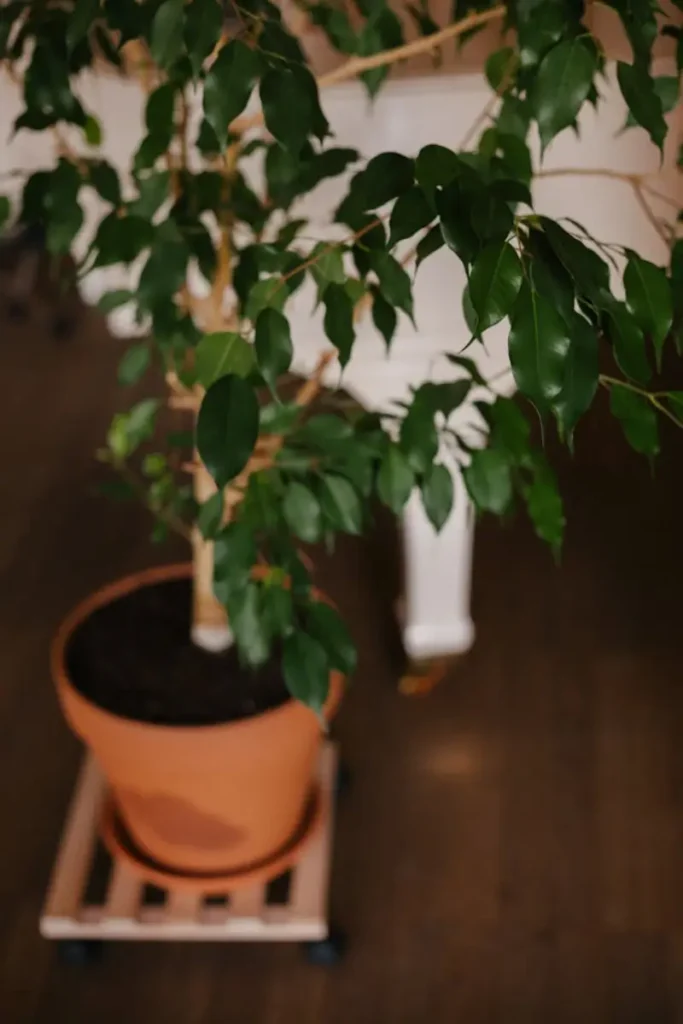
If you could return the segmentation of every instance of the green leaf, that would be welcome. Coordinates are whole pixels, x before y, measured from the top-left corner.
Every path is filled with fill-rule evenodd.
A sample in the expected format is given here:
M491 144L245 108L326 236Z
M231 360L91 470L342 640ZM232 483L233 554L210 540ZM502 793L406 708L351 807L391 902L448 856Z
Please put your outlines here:
M663 114L662 100L655 86L649 70L640 63L632 65L617 62L617 77L623 97L635 122L646 130L654 143L662 151L667 133L667 126Z
M196 430L196 442L200 457L219 488L223 487L242 471L254 449L259 432L259 410L257 398L251 386L238 376L232 374L221 377L212 384L205 394L198 416Z
M266 277L253 284L249 290L244 310L244 314L248 320L255 321L262 310L266 308L273 308L281 311L284 306L289 294L287 288L282 286L280 277Z
M553 400L553 407L563 434L570 437L579 419L589 408L597 391L599 371L598 362L598 339L595 329L582 317L575 315L569 325L570 342L564 365L564 378L559 396Z
M144 343L131 346L126 352L121 361L118 368L118 380L121 385L126 386L132 385L142 378L150 363L151 353L148 344Z
M479 370L474 360L467 357L455 354L447 353L446 358L451 364L464 370L471 379L472 383L484 387L488 387L487 382Z
M230 626L233 632L241 655L249 665L256 666L263 664L267 661L270 651L270 640L262 610L261 591L256 583L249 581L242 587L231 594L227 604Z
M509 354L512 371L519 390L534 402L540 411L559 397L563 386L566 361L571 342L567 325L550 301L525 284L520 293L512 318L509 339Z
M648 456L656 456L659 451L658 424L656 411L645 397L621 386L612 386L610 393L610 407L613 414L620 422L627 440L634 450Z
M512 80L514 71L518 62L518 57L515 51L510 47L504 47L489 55L485 64L485 75L491 88L496 91Z
M488 409L486 417L490 425L491 431L491 446L508 456L518 465L526 465L529 459L531 428L517 400L499 395Z
M532 101L542 143L543 150L559 132L573 124L589 92L598 67L597 51L580 37L563 40L551 49L543 59L537 72L532 93Z
M284 639L282 664L285 683L290 694L313 711L318 717L322 714L329 690L329 657L323 646L314 638L303 632L297 631Z
M469 296L477 318L478 331L482 332L496 324L510 313L519 292L523 280L522 266L516 252L509 243L492 242L483 249L474 262L469 281Z
M377 481L377 492L381 501L397 515L401 513L415 485L415 477L407 459L400 447L396 444L390 444L380 466Z
M435 464L427 471L422 482L421 490L422 502L426 515L436 531L440 531L450 516L454 500L454 487L452 475L446 466L439 464Z
M377 275L380 289L384 298L392 305L402 310L412 319L413 315L413 302L411 281L409 275L395 258L385 250L381 249L371 250L369 260L371 267Z
M94 266L99 267L120 263L127 264L131 263L151 244L154 232L151 224L142 218L131 216L120 217L113 211L101 221L93 244L97 254Z
M432 201L437 188L446 186L456 178L462 171L462 161L454 152L440 145L430 144L421 149L416 159L415 166L415 177L429 199Z
M294 155L298 155L311 134L324 138L328 131L328 125L320 109L315 81L307 69L295 66L267 72L261 81L260 94L266 127L282 146Z
M66 37L67 47L71 54L78 44L85 38L100 12L100 0L76 0L75 4L67 25Z
M574 285L569 272L560 260L543 232L531 231L528 238L528 248L533 258L528 264L532 284L536 292L544 295L551 300L562 317L567 321L571 321L574 316L575 296Z
M319 496L320 506L324 520L333 529L352 534L360 534L362 530L363 515L359 496L352 484L345 477L329 473L323 475L320 482Z
M437 211L439 215L442 235L445 242L460 258L466 267L473 262L480 247L480 242L472 223L470 206L472 197L463 191L459 182L455 180L435 194L435 198Z
M615 301L613 306L609 310L607 321L607 333L612 344L616 361L619 367L626 376L645 386L651 378L651 370L648 360L643 332L634 318L623 304Z
M260 313L256 321L255 332L255 348L259 367L264 378L271 388L275 388L278 378L288 370L292 361L293 350L289 322L283 314L272 308L267 308Z
M170 174L168 170L162 170L151 174L138 182L138 197L129 204L129 212L146 220L151 220L164 202L168 199L170 192Z
M156 417L161 403L156 399L145 399L135 405L126 412L116 414L113 419L107 435L107 443L115 459L124 459L135 451L143 441L149 440L153 435Z
M438 438L434 421L435 412L432 404L418 391L412 404L400 427L400 444L408 459L410 465L416 473L427 473L432 465L438 450Z
M153 310L161 302L172 300L175 294L185 283L190 255L190 251L175 222L169 219L154 229L153 242L150 255L142 270L138 285L138 302L141 307Z
M216 536L221 527L222 523L224 506L224 495L222 490L217 490L208 499L203 502L198 511L197 518L197 526L205 540L213 540Z
M91 147L99 147L102 143L102 130L100 122L93 115L88 115L83 130L85 139L87 144Z
M105 315L109 314L116 309L134 300L135 296L134 293L126 289L118 289L104 294L99 300L96 307Z
M624 275L624 283L627 305L641 329L652 338L658 367L660 366L664 342L673 323L673 304L670 283L663 268L655 265L631 251Z
M11 214L11 205L9 199L5 196L0 196L0 231L4 228Z
M242 113L247 104L261 69L261 63L258 55L240 40L233 40L223 47L215 61L207 73L204 85L204 96L203 103L205 119L213 129L221 146L226 143L230 123Z
M391 248L402 240L410 237L430 223L434 218L434 213L421 188L415 185L397 199L392 211L390 221L390 235L387 247Z
M357 651L346 626L336 610L327 603L318 601L309 605L306 618L306 627L311 636L320 642L328 654L330 665L347 676L351 676L355 671L357 663Z
M507 458L502 452L492 448L473 451L470 464L463 471L463 477L470 497L476 508L481 511L489 511L500 516L508 510L512 497L512 486L510 468Z
M372 158L364 170L352 180L352 195L357 196L362 211L375 209L400 196L412 188L414 180L414 161L405 156L394 152L386 152Z
M372 316L374 325L383 337L388 351L390 347L397 327L397 315L394 306L388 302L377 288L373 288Z
M325 306L324 326L325 334L337 349L340 363L343 367L349 362L355 338L355 331L353 321L354 306L343 285L333 282L328 285L323 294L323 302Z
M236 332L218 332L204 335L196 348L196 365L197 379L203 387L208 388L224 375L231 374L245 379L253 370L255 365L254 347Z
M88 180L90 184L104 201L116 207L121 204L121 189L118 175L113 166L106 161L102 160L91 164L88 171Z
M444 246L444 240L440 223L432 227L429 231L420 241L417 246L416 253L416 272L419 267L426 258Z
M663 396L671 408L675 416L678 418L679 422L683 422L683 391L671 391L663 394Z
M321 511L320 504L314 493L305 485L297 481L291 481L287 488L283 505L283 512L286 523L294 534L306 543L316 543L320 540L322 533Z
M605 262L598 254L568 232L557 223L545 217L540 217L539 222L553 251L567 270L579 294L587 298L598 308L605 308L611 301L609 268Z
M193 0L185 6L185 43L194 74L198 75L205 61L213 51L220 37L223 24L223 14L220 3L216 0Z
M679 80L678 76L660 76L653 79L653 87L662 104L662 112L665 114L671 112L676 106L678 102L679 92ZM637 126L637 122L630 110L623 128L628 128Z
M166 69L179 57L183 46L184 18L184 0L165 0L158 9L153 19L150 47L151 55L155 63L160 67Z
M559 555L562 545L566 523L562 499L559 492L555 476L543 457L536 456L533 479L522 489L529 516L540 539L550 544L555 554Z

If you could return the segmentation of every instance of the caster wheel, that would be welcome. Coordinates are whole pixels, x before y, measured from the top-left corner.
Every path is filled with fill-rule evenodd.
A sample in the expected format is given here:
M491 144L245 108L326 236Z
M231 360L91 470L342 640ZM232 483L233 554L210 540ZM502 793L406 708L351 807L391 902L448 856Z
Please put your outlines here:
M348 944L345 934L338 929L332 927L328 935L325 939L311 941L304 944L303 949L307 961L312 965L324 967L332 967L341 963L345 956Z
M99 962L102 958L104 950L104 943L96 940L73 939L60 941L58 945L58 952L60 960L65 964L83 967Z
M352 773L348 766L344 761L340 761L337 768L334 790L337 799L345 795L351 787L352 781Z

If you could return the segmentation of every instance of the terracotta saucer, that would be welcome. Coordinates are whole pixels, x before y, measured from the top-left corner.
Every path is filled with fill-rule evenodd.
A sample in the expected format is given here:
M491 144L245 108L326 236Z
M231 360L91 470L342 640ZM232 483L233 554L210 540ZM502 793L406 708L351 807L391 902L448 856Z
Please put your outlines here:
M317 787L310 797L302 822L288 843L268 859L246 865L243 869L220 873L183 873L152 859L137 844L126 828L111 796L105 798L100 820L100 834L103 842L112 858L125 864L141 880L162 889L189 891L207 895L218 894L223 895L238 889L263 884L283 874L299 861L306 847L321 826L323 815L323 801Z

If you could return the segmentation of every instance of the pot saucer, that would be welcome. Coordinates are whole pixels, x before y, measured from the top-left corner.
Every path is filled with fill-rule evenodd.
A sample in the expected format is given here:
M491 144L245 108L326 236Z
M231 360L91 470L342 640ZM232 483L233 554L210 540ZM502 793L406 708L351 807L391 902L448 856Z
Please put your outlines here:
M264 884L288 871L302 856L307 845L317 833L323 819L323 801L318 787L313 790L300 825L288 843L269 858L249 864L242 869L225 872L185 873L156 861L138 846L123 822L111 795L104 800L100 821L100 837L112 858L125 864L133 874L144 882L166 890L193 892L209 895L224 895L238 889Z

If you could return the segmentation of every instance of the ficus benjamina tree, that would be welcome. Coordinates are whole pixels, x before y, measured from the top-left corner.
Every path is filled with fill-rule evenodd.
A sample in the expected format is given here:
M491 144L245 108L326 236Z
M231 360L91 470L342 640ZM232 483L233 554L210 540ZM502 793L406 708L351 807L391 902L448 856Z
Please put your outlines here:
M597 238L575 222L536 213L530 187L543 170L543 153L558 133L574 127L585 103L598 108L607 58L583 0L520 0L494 5L484 0L454 0L450 22L437 25L425 0L407 6L400 19L386 0L299 0L291 19L268 0L12 0L0 8L0 61L24 96L14 132L50 132L56 144L53 165L28 175L0 201L1 221L44 225L48 248L58 258L78 250L77 275L120 264L135 284L103 295L104 312L130 304L147 339L128 348L119 369L122 385L134 384L154 360L165 370L170 402L195 413L191 458L186 452L187 437L171 436L149 448L161 402L149 397L114 417L103 456L157 516L157 535L174 528L193 540L195 565L194 637L207 646L236 642L244 663L256 666L276 652L290 693L318 710L325 700L330 669L352 672L356 654L342 619L317 596L301 545L362 533L377 499L398 514L416 488L436 531L446 522L455 496L451 470L461 472L476 510L504 516L516 499L524 505L540 538L559 550L565 517L553 472L531 430L534 417L568 444L602 386L628 443L647 458L657 456L661 416L683 426L683 394L651 385L665 352L683 341L683 243L672 228L653 216L648 177L602 171L624 181L668 246L665 267ZM384 152L365 162L354 149L337 147L318 95L326 85L358 76L374 97L394 63L418 53L438 54L492 24L500 26L500 45L485 63L492 97L462 152L431 144L411 153ZM335 360L342 371L353 357L358 316L368 315L390 349L400 318L413 319L413 284L423 262L443 248L467 271L462 304L471 339L467 352L448 352L452 379L426 380L385 416L340 404L331 414L310 409L327 366ZM627 126L643 128L661 151L668 136L665 115L677 101L683 59L682 0L662 9L656 0L604 0L622 20L632 57L617 64L616 79L630 113ZM101 157L102 127L89 107L83 71L104 67L136 77L146 94L139 144L125 174ZM294 357L288 303L307 277L314 281L328 343L311 377L286 396L280 384ZM505 321L518 400L497 396L476 365L476 349L499 321ZM323 180L340 176L346 183L343 199L330 214L329 237L311 239L300 201ZM337 69L317 80L298 37L302 24L317 26L344 58ZM487 428L475 449L448 424L473 388ZM651 53L663 35L677 53L678 75L654 77ZM88 189L97 193L101 215L91 230L84 226L83 198Z

